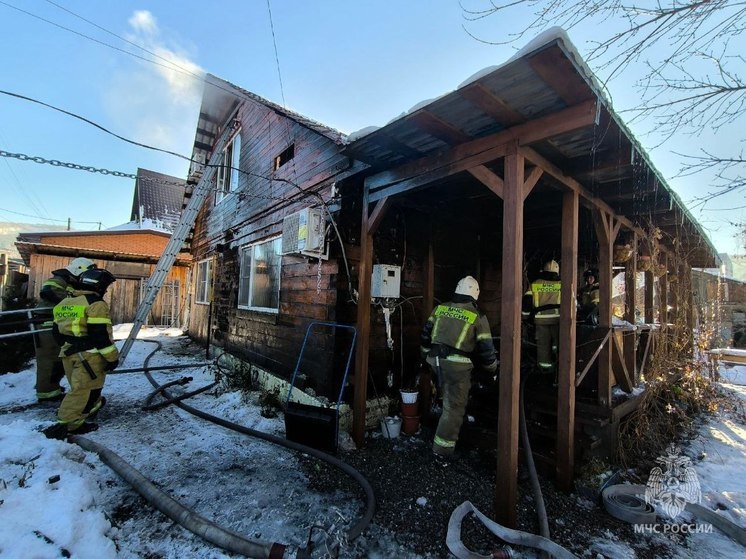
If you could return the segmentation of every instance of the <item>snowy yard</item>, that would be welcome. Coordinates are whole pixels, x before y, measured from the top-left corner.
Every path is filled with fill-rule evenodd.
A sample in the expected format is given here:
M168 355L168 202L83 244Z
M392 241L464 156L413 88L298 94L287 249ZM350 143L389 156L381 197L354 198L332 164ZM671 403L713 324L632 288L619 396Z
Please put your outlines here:
M99 418L101 429L86 436L116 453L159 487L198 514L248 538L304 546L312 523L328 528L344 519L356 523L364 509L363 495L354 485L333 491L315 489L309 475L308 458L278 446L217 426L170 405L155 411L141 411L145 399L154 389L141 373L110 375L104 391L108 401ZM35 405L33 365L19 374L0 375L0 556L13 559L71 557L87 559L132 558L207 558L238 557L200 539L152 508L96 456L71 443L48 440L39 432L55 420L55 408ZM702 489L702 503L746 528L746 426L733 416L707 420L685 453L692 458ZM239 393L211 390L187 400L190 405L253 429L284 437L283 417L268 419L260 415L255 393L245 402ZM654 546L666 538L667 556L689 558L744 557L746 550L715 530L713 534L696 534L672 540L660 534L645 536ZM419 554L375 516L370 529L354 544L343 549L340 557L420 558L434 556ZM202 362L205 352L177 331L144 329L139 336L157 338L165 346L150 359L150 366ZM584 548L571 550L583 557L633 558L639 556L623 537L608 530L599 532ZM186 376L194 377L184 391L212 383L214 373L203 365L172 371L152 373L160 384ZM746 365L721 366L723 386L746 400ZM137 340L124 366L137 367L156 346ZM425 493L412 509L425 509L436 500ZM411 439L410 451L428 453L428 446ZM463 500L474 500L475 495L463 494ZM441 555L448 556L443 538ZM125 328L117 333L120 339L126 336ZM445 525L435 529L445 534Z

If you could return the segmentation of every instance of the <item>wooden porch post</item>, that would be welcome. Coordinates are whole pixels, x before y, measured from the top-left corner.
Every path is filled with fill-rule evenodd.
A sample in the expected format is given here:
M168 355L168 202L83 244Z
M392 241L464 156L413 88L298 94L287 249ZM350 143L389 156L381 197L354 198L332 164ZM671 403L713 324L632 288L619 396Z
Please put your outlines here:
M562 491L570 491L572 487L574 468L574 422L575 404L576 320L576 298L578 246L578 233L579 195L577 191L568 191L563 196L561 244L562 242L561 295L558 376L557 429L557 484Z
M508 145L505 160L505 176L504 185L502 281L501 295L502 299L501 322L499 400L496 485L495 490L495 514L498 522L509 527L515 527L517 516L517 483L519 418L518 407L520 380L521 322L523 231L523 212L524 158L518 151L516 143Z
M599 244L599 292L600 296L599 311L599 327L609 330L612 328L612 286L613 272L612 265L613 245L621 223L614 224L613 216L597 209L594 213L594 223ZM608 342L604 345L598 359L598 404L609 407L611 403L612 349L613 339L610 337Z
M626 262L625 269L625 314L624 319L631 324L636 324L636 311L637 271L636 264L637 234L633 231L632 241L632 245L634 249L633 256ZM636 339L637 333L633 331L623 333L623 349L625 362L633 385L636 385L638 380L637 375Z
M645 324L654 324L654 275L652 269L651 269L644 272L645 276Z
M659 320L662 328L666 327L668 323L668 287L667 274L664 274L659 277ZM667 255L661 254L659 258L660 259L660 263L667 267L668 263Z
M427 248L424 256L423 273L423 301L422 305L423 315L425 321L433 309L434 297L434 258L433 235L433 221L431 217L428 227L429 231ZM431 392L432 373L429 367L422 367L420 375L419 400L420 404L419 413L425 418L431 409L432 391Z
M369 186L364 184L361 223L360 257L358 279L357 337L355 363L354 393L353 410L353 439L358 447L363 446L365 434L369 349L370 345L371 287L373 235L378 227L389 204L389 198L384 198L379 201L372 212L368 213L369 197Z

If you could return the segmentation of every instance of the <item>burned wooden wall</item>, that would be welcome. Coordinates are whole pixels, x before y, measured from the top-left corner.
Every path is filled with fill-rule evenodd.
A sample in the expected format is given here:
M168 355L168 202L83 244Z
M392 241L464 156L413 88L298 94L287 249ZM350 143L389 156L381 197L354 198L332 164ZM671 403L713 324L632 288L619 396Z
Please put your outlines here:
M245 100L239 111L241 145L238 187L216 205L214 197L210 197L201 210L195 225L192 247L196 262L209 257L213 263L213 303L210 317L210 305L192 303L189 335L204 341L209 337L211 342L242 358L283 377L289 377L295 366L308 325L313 321L336 321L336 280L338 270L334 246L338 244L332 241L332 256L319 265L318 259L295 255L283 255L280 276L280 305L277 313L238 309L240 248L281 235L284 217L307 207L319 205L319 194L328 200L333 177L349 167L349 160L340 154L340 148L333 140L257 102ZM319 330L306 348L301 372L307 376L306 385L329 398L334 397L335 360L338 344L344 345L344 336L338 337ZM277 169L276 158L291 147L294 156Z

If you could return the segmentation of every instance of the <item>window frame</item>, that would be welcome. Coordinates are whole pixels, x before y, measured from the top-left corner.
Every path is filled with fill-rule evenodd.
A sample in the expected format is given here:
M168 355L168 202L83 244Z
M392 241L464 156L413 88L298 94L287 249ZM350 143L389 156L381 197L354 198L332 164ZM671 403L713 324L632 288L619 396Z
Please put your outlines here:
M212 258L207 258L197 262L195 282L195 304L208 305L211 303L212 287ZM200 279L200 270L203 265L205 266L205 273L206 277L202 282ZM204 295L201 293L203 284L204 286ZM202 294L205 298L199 298Z
M238 274L239 286L237 301L237 309L273 314L279 314L281 283L281 275L283 256L281 253L281 234L273 237L268 238L240 247L239 252L239 270ZM254 292L254 288L255 268L253 264L255 260L255 251L256 247L267 244L273 244L278 242L277 249L277 256L279 256L279 271L277 279L276 296L277 294L277 307L264 307L252 305ZM249 250L251 251L251 268L248 277L244 272L244 253ZM249 291L246 295L247 304L242 304L244 292L243 280L248 279L248 286Z
M215 205L219 204L223 200L238 188L240 158L241 146L241 128L237 129L226 143L222 151L221 163L216 172L216 182ZM227 160L230 153L230 161Z

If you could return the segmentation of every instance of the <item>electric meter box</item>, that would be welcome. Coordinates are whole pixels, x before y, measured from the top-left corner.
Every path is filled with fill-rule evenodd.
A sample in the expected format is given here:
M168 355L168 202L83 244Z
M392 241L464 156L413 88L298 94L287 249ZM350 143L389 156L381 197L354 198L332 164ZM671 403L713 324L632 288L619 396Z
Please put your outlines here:
M401 266L389 265L374 265L373 268L371 288L371 298L400 298Z

